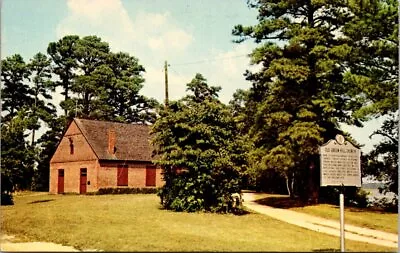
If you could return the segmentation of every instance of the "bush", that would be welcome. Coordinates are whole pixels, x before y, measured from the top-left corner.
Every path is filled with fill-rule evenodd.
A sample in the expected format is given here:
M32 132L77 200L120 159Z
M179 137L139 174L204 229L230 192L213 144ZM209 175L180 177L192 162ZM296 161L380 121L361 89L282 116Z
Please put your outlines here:
M167 183L158 191L158 195L164 208L181 212L181 211L192 212L200 211L226 213L240 213L242 208L241 201L238 201L235 195L241 196L239 187L236 187L236 179L226 180L227 184L220 184L210 176L203 174L199 177L195 177L189 173L183 173L169 179Z
M163 178L165 184L159 194L163 207L170 210L192 212L198 211L217 212L233 212L232 205L233 201L232 194L239 193L242 188L242 178L247 164L246 149L248 145L245 138L241 136L229 107L219 101L218 96L219 87L208 86L205 78L201 74L197 74L187 86L187 90L191 93L178 101L171 102L168 107L160 108L160 116L152 127L153 138L152 143L156 147L155 154L159 155L155 163L163 168Z
M390 198L385 197L378 200L377 198L375 202L374 201L374 206L381 208L386 211L388 212L397 213L398 211L398 197Z
M347 186L344 189L344 203L346 206L364 208L369 205L368 197L368 193L360 188ZM339 196L341 191L341 187L328 186L326 187L321 187L319 195L319 203L326 203L330 204L339 205Z
M97 192L91 193L87 193L90 195L97 195L116 194L153 194L157 193L158 189L156 188L100 188Z
M13 199L13 198L12 194L4 193L2 193L1 196L1 205L12 205L14 204Z

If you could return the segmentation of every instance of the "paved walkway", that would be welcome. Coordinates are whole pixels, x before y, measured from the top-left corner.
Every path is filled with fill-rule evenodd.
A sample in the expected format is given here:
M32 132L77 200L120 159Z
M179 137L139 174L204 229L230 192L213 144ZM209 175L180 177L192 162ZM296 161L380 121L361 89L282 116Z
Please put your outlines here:
M31 252L78 252L80 251L70 246L66 246L58 244L47 242L14 242L14 236L10 236L3 234L0 237L0 248L1 252L22 252L26 251ZM93 249L86 249L82 251L88 252L97 251Z
M340 237L340 222L322 218L286 209L275 208L259 204L254 202L256 193L243 193L244 206L252 210L269 216L282 221L316 231ZM369 229L346 224L345 225L345 239L375 244L394 248L398 248L398 235L377 230Z
M70 252L79 251L72 247L60 245L58 244L46 242L13 242L14 237L2 234L0 240L0 248L2 252L7 251L5 252L18 251L33 251L31 252L37 251L41 252L48 251L56 252L57 251L63 251Z

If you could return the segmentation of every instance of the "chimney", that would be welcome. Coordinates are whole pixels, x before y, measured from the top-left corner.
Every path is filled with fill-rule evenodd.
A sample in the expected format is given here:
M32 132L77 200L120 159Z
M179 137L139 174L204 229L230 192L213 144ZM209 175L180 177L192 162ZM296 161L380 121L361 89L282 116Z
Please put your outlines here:
M111 129L108 129L108 152L109 154L113 154L115 153L115 149L116 137L115 131L112 127Z

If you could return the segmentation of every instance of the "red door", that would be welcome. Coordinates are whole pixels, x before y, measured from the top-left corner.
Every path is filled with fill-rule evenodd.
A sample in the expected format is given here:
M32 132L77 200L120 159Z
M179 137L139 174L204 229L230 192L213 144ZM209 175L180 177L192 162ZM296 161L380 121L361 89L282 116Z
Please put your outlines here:
M146 169L146 186L156 186L156 167L154 166L147 166Z
M117 186L128 186L128 165L118 165L117 172Z
M58 172L58 194L60 194L64 193L64 169L59 169Z
M85 168L81 168L80 171L80 194L85 194L87 191L87 169Z

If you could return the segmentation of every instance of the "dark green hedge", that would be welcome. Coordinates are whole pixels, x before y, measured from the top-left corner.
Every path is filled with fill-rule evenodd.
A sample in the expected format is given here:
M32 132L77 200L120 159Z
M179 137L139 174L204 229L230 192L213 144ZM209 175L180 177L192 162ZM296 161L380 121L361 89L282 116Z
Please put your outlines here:
M1 204L2 206L7 205L12 205L14 204L13 197L11 193L1 193Z
M154 194L158 192L158 188L100 188L97 192L87 193L89 195L96 195L115 194Z

